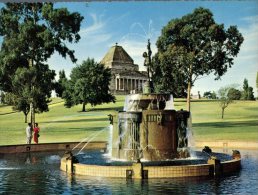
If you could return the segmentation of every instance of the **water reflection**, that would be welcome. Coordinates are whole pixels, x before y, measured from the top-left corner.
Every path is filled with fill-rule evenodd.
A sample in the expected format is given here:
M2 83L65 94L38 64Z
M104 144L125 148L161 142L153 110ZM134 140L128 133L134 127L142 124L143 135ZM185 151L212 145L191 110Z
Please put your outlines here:
M258 151L251 151L241 151L242 157L242 170L239 172L229 176L220 178L205 178L201 177L195 178L183 178L161 179L150 179L146 180L134 179L129 180L113 178L105 178L81 176L80 175L72 176L59 170L60 162L60 158L63 154L63 152L49 153L28 153L12 155L0 155L0 194L256 194L258 190Z

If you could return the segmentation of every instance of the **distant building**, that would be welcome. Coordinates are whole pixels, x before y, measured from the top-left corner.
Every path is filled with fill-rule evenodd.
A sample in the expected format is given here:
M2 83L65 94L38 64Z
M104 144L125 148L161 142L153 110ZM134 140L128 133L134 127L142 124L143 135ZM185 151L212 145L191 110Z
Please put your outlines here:
M112 46L101 61L101 63L110 68L112 76L109 88L110 88L110 91L114 94L126 94L133 93L142 92L142 87L144 82L148 81L147 72L145 71L139 71L139 67L136 63L135 65L133 60L125 50L120 46L116 44L115 46Z

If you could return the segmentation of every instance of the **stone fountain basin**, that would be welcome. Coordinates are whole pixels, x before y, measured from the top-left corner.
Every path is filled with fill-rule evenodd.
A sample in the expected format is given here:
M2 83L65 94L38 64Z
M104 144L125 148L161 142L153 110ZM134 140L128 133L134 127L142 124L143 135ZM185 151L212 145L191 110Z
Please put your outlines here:
M84 164L93 165L114 166L118 166L129 165L131 166L136 161L131 161L109 158L111 157L107 154L98 150L89 150L82 153L75 155L79 162L79 163ZM207 154L199 151L195 151L194 154L195 157L188 158L184 159L169 159L161 161L150 161L142 159L141 160L141 164L144 166L161 166L192 165L203 164L207 163L208 160L210 156ZM217 158L222 162L233 160L232 156L228 155L229 154L217 153L213 153L210 155L218 157Z
M176 159L161 161L147 161L141 160L141 162L123 161L119 160L111 159L105 154L101 152L97 151L88 151L83 154L75 155L79 162L74 164L70 159L65 158L65 157L61 159L61 164L60 168L64 171L75 174L91 176L104 177L131 178L140 178L144 179L149 178L163 178L186 177L194 177L203 176L210 177L216 175L224 175L232 173L240 170L241 166L241 159L234 159L229 155L221 153L212 153L212 156L216 156L220 160L220 164L208 162L209 156L206 154L199 151L196 152L196 157L187 159Z

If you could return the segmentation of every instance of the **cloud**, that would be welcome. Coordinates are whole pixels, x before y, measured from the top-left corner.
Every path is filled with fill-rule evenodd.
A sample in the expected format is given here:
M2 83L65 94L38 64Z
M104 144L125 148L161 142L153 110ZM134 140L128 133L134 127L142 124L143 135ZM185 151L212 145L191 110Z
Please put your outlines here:
M90 18L91 18L93 23L89 26L80 30L81 40L80 42L83 42L91 45L98 44L102 42L105 42L111 39L113 33L107 32L107 24L109 20L110 19L106 19L104 22L103 19L104 15L98 15L91 13L93 14L89 14Z
M152 20L150 18L148 26L145 27L145 26L138 22L132 23L129 28L129 32L120 38L119 43L127 52L133 59L135 64L139 65L140 70L145 70L145 67L143 67L144 58L142 56L143 52L147 51L147 40L150 39L151 45L152 54L154 54L158 51L155 44L158 37L158 35L159 31L155 31Z
M251 16L253 17L248 17L241 19L247 22L248 26L247 28L240 28L240 32L242 33L244 37L244 41L241 47L241 49L239 55L241 59L241 57L246 58L246 56L251 56L258 53L258 46L257 48L258 42L258 16Z

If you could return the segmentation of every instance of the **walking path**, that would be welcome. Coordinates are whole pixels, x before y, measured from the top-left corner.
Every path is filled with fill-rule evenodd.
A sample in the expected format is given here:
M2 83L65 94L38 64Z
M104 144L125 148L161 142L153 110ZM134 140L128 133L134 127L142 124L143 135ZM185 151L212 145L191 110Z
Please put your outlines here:
M258 140L257 142L249 141L246 142L242 141L224 140L219 140L217 141L199 141L195 143L195 147L202 148L205 146L208 146L212 148L223 148L240 149L258 149Z

